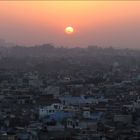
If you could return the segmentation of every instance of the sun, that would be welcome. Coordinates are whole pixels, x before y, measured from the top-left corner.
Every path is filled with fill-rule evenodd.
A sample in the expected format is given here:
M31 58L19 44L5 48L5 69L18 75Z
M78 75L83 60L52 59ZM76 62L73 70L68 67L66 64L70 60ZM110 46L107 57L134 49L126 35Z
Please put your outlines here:
M70 26L69 26L65 28L65 32L68 34L72 34L74 32L74 28Z

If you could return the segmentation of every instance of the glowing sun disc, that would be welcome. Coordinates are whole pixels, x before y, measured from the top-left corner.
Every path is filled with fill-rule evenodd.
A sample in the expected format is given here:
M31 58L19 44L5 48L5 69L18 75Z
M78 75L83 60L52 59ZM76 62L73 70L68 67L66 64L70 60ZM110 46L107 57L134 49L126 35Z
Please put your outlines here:
M68 34L72 34L74 32L74 28L70 26L69 26L65 28L65 32Z

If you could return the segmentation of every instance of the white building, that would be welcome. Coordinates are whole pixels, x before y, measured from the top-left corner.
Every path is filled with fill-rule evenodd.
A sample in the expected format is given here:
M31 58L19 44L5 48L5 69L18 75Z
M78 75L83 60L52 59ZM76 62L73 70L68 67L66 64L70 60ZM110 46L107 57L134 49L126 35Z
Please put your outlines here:
M64 105L74 105L89 104L98 104L98 99L92 98L93 97L88 98L84 98L86 97L82 95L80 96L75 96L67 95L69 96L64 96L59 98Z
M39 79L38 74L37 72L33 73L30 73L27 75L29 80L29 86L36 87L38 87L42 85L42 81Z
M114 121L117 122L122 122L126 124L131 123L132 123L132 115L114 115Z
M53 97L57 97L55 98L59 97L60 89L58 86L46 86L48 87L44 90L44 94L51 94L55 96Z
M91 117L90 108L88 107L84 107L83 110L83 118L90 119Z
M55 113L56 112L61 111L63 109L63 105L62 105L59 103L55 103L51 104L51 105L39 108L39 118L42 118Z

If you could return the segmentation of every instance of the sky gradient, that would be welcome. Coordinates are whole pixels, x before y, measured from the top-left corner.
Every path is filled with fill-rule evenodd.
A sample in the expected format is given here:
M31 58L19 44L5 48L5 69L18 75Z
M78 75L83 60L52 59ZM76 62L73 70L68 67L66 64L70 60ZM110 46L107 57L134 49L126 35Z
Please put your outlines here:
M86 47L89 45L110 46L122 48L140 48L140 1L19 1L0 1L0 37L10 42L27 45L32 45L46 43L52 43L57 46L76 47ZM64 30L68 26L72 26L75 31L72 35L67 35Z

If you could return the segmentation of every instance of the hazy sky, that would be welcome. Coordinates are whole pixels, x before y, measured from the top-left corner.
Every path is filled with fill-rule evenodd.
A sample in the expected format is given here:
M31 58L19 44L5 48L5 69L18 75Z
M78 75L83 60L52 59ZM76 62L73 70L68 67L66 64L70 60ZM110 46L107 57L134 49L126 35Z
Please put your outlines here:
M21 44L31 45L45 43L53 43L54 45L72 47L77 46L82 47L90 45L110 46L119 47L127 47L140 48L140 1L78 1L18 1L0 1L0 38L6 39L7 41L16 43ZM76 32L70 35L66 34L64 30L68 26L72 26Z

